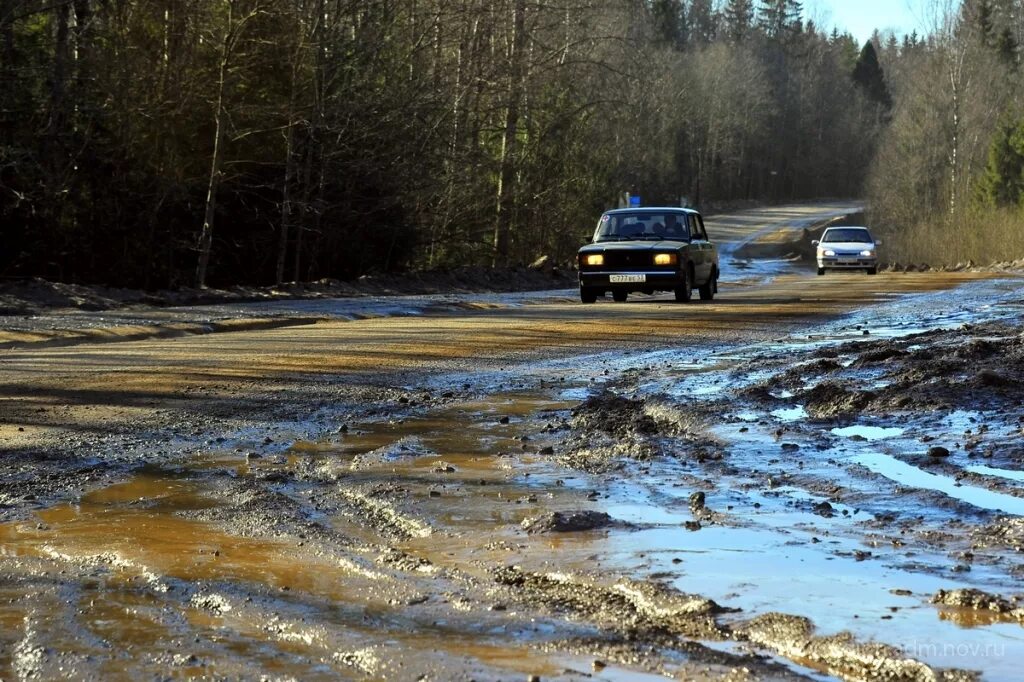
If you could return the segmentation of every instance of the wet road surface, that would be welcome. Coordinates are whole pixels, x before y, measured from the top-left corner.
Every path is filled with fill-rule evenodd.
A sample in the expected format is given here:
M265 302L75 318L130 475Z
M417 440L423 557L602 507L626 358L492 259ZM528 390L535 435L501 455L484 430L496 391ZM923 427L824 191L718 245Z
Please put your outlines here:
M1011 680L1024 650L1024 611L1017 611L1024 542L1024 455L1015 367L1023 302L1016 282L968 274L840 275L818 279L805 265L755 264L756 276L733 275L715 302L680 305L658 296L582 307L566 292L527 295L371 303L364 314L355 302L301 302L206 311L218 320L300 318L302 324L163 338L12 347L0 352L0 462L0 679L185 677L517 680L522 679L973 679ZM764 231L770 216L742 215L720 226L734 244ZM133 323L202 322L203 310L132 312ZM780 229L832 216L841 206L785 210ZM78 321L51 319L29 329L111 329L96 313ZM935 595L964 587L985 593L939 599Z

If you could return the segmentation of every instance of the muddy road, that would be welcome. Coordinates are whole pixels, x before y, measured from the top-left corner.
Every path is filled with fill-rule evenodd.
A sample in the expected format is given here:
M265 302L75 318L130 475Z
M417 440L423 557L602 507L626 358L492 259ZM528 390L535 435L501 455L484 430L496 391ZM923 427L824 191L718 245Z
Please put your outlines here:
M722 294L713 302L677 304L658 296L580 306L573 292L304 302L49 315L5 320L0 345L0 679L265 679L524 680L770 679L1013 680L1024 655L1024 299L1017 278L945 273L816 276L808 265L786 259L742 259L736 249L749 239L777 240L856 206L825 204L737 214L709 222L709 232L724 240Z

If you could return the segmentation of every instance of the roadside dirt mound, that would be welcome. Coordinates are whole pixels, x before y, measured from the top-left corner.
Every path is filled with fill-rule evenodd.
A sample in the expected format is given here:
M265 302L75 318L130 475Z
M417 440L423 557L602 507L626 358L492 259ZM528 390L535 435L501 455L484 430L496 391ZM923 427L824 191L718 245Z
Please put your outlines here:
M853 342L819 352L814 362L781 369L767 379L739 391L744 398L767 404L778 401L773 396L784 390L794 390L794 400L803 405L813 419L828 419L866 414L886 414L894 411L948 409L955 405L961 409L1009 408L1019 404L1024 378L1024 338L1014 326L998 323L963 328L876 342Z
M333 298L384 295L407 295L545 290L575 286L575 273L542 259L533 266L497 269L470 267L456 269L367 276L349 282L327 279L306 283L287 283L279 287L236 286L220 289L199 289L184 287L173 290L146 291L93 285L66 284L38 279L0 283L0 315L24 315L52 309L109 310L142 305L158 307L275 300Z

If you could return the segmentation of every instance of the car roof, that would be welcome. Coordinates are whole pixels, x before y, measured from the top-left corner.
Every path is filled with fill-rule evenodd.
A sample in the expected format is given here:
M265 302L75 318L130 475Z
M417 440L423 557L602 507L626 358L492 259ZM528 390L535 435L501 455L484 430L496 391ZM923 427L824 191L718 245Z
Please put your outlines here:
M699 213L696 209L677 207L637 207L635 208L624 208L608 210L603 213L608 214L629 213L644 212L660 212L673 211L683 213L691 213L695 214Z
M857 230L861 230L870 232L869 228L861 226L834 226L826 229L825 232L833 230L850 229Z

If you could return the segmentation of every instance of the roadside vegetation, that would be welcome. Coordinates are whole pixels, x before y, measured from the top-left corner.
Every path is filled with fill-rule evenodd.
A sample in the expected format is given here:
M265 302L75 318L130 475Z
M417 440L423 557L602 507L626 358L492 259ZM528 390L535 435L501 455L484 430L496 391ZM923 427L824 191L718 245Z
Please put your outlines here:
M885 257L901 264L984 265L1024 258L1024 114L1024 80L1021 73L1020 43L1024 32L1024 4L1017 0L966 0L962 3L933 2L932 30L924 41L883 39L880 53L894 101L891 123L882 136L867 185L871 221L888 240Z
M541 255L567 260L593 227L594 217L632 191L648 202L778 200L858 195L885 119L871 90L853 79L862 48L848 34L821 32L793 1L631 0L415 0L0 0L0 275L149 288L187 285L270 284L287 280L348 279L376 271L529 263Z
M867 194L896 260L1002 260L1005 241L1017 232L1019 196L981 189L1022 175L1015 131L1021 119L1018 45L1024 28L1020 0L972 0L934 4L934 29L926 36L877 36L861 46L848 34L816 25L795 0L131 0L0 0L0 276L143 288L274 284L468 265L505 266L529 263L543 255L566 261L592 228L594 216L634 192L648 204L688 202L706 209L743 201L771 202ZM1016 166L999 156L987 173L988 150L1001 136Z

